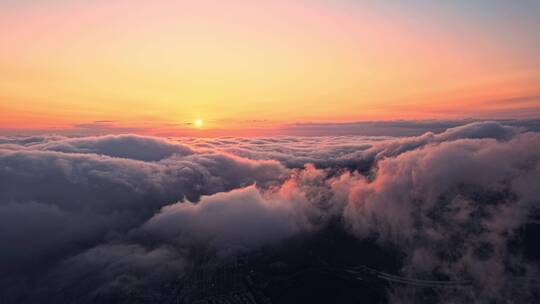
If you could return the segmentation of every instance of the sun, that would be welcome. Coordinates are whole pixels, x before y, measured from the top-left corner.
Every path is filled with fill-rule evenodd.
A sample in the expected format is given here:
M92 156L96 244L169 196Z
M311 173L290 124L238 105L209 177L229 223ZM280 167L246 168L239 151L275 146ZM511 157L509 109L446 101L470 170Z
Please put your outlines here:
M194 122L194 126L198 128L201 128L202 127L204 122L203 121L201 118L196 118Z

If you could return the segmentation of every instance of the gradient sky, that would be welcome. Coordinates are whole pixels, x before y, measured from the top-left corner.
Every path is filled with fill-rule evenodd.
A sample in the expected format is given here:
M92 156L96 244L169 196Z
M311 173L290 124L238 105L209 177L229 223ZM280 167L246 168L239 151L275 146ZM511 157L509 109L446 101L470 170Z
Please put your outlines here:
M272 129L284 124L315 122L347 122L364 120L494 118L540 118L540 1L364 1L342 0L255 1L73 0L1 0L0 6L0 127L5 133L32 130L100 129L160 134L248 134L254 129ZM197 117L204 120L203 128L197 130L193 123Z

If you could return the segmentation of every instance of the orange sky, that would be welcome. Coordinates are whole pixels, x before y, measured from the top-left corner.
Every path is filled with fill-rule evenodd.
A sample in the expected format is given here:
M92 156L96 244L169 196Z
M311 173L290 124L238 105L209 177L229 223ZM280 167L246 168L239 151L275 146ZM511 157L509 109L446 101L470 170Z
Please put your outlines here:
M427 1L411 1L407 4L396 1L352 1L348 0L252 1L178 1L106 0L84 1L5 0L0 3L0 128L7 130L35 129L56 130L104 125L121 130L136 130L144 133L213 134L230 133L249 134L253 128L271 129L288 123L407 119L512 118L537 118L540 114L540 6L535 0L512 3L508 1L454 1L444 4ZM197 117L205 121L198 129L193 123Z

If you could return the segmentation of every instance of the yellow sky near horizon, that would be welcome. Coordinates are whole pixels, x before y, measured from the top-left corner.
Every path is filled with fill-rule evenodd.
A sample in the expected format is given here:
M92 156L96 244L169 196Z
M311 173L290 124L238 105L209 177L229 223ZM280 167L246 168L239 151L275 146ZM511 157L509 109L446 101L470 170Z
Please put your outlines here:
M501 8L485 7L487 12L458 1L451 7L425 3L420 7L382 3L355 4L344 0L332 4L321 1L201 1L59 1L52 4L39 0L7 1L0 4L0 128L21 129L69 128L77 124L107 120L121 126L152 129L190 128L197 117L204 120L204 129L248 129L253 121L264 121L264 127L287 123L403 119L508 118L538 118L540 103L540 35L537 6L533 10L501 3Z

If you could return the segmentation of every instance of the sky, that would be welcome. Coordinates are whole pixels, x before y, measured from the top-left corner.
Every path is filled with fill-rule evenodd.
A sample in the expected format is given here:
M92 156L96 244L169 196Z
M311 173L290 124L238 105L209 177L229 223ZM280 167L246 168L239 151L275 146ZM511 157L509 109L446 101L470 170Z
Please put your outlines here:
M363 121L540 118L540 1L356 1L344 0L254 1L234 0L228 1L58 0L1 0L0 8L0 133L5 134L75 131L118 133L132 132L159 135L254 135L296 124L330 124Z

